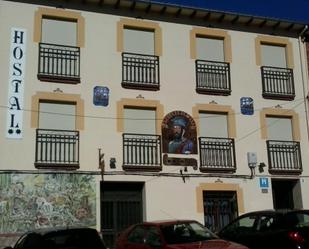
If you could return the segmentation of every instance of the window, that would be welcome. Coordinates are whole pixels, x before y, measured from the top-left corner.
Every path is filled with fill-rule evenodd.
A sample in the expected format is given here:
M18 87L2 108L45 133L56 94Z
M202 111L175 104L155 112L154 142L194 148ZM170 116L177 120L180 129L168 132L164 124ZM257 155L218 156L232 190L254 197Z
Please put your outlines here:
M117 50L122 53L122 86L125 88L134 88L149 90L159 90L160 85L159 62L159 57L162 52L162 38L161 29L157 23L150 22L146 21L126 19L122 19L118 22L117 41L118 39Z
M294 83L293 68L294 67L293 63L292 46L290 42L286 39L268 36L258 36L256 39L256 61L257 65L261 67L262 85L262 94L264 98L281 99L291 100L294 99L295 95Z
M257 229L260 231L268 231L272 228L272 224L273 225L275 221L275 217L273 216L271 216L261 215L259 219L259 221L257 225Z
M299 143L300 135L298 115L293 110L277 109L266 108L261 111L261 132L262 138L266 139L267 150L269 171L271 173L301 173L302 169L301 155L300 142Z
M191 45L191 58L195 59L196 81L196 91L200 93L225 95L229 95L231 92L230 73L231 51L231 44L230 37L225 31L199 28L193 28L190 35Z
M153 248L160 248L162 244L161 240L160 233L157 227L153 226L149 226L147 230L146 239L145 237L146 244Z
M38 79L45 81L68 83L80 83L80 47L84 47L84 20L80 14L81 13L57 9L39 8L36 12L35 16L34 37L34 41L39 43L39 60Z
M118 102L117 114L119 118L117 127L119 132L123 132L123 169L138 169L161 170L161 136L156 134L160 134L160 123L163 118L163 107L159 102L140 99L124 99Z
M205 226L214 232L220 230L238 216L237 197L237 193L234 191L203 191L204 214L204 218Z
M234 172L236 169L235 149L234 138L236 134L235 129L235 115L233 111L230 107L213 104L197 105L193 110L194 116L198 116L199 139L200 159L200 171L227 171Z
M36 145L35 164L36 168L71 169L75 169L79 167L79 130L83 128L83 102L78 95L69 95L54 93L39 93L32 98L32 110L39 110L36 112L32 112L31 123L32 127L36 129Z
M144 242L145 232L145 228L142 226L138 226L136 227L132 230L128 236L128 242L130 243L143 244Z

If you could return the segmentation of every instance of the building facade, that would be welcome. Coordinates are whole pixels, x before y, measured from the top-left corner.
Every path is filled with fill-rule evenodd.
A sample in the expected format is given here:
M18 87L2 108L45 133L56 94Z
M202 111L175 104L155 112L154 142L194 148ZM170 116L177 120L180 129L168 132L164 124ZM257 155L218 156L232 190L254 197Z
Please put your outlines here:
M189 218L198 220L215 231L240 214L250 211L264 209L309 208L309 195L305 193L309 189L308 122L307 100L308 78L305 46L302 37L306 30L305 24L250 16L147 2L126 1L73 0L69 1L0 1L0 31L1 35L0 60L0 131L0 233L4 235L24 232L30 229L60 225L88 225L101 230L108 245L112 248L114 239L118 232L130 224L146 220Z

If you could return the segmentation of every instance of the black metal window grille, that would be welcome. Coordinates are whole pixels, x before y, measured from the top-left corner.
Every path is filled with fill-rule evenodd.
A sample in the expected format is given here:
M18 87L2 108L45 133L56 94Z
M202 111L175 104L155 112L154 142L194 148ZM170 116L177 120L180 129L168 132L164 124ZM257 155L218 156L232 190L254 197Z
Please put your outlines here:
M266 98L277 98L294 99L295 95L294 80L293 74L293 70L288 68L280 68L276 67L262 66L261 68L262 82L262 86L263 96Z
M79 131L62 130L38 129L36 129L36 146L35 165L39 167L42 166L71 166L75 167L79 165Z
M161 139L159 135L137 134L123 134L123 167L161 167Z
M196 87L198 92L201 92L217 94L228 95L231 93L230 74L230 64L225 62L221 62L201 60L196 60L195 65L196 63Z
M64 80L75 82L80 82L80 49L79 47L50 44L44 43L39 43L39 56L38 75L39 79Z
M159 67L159 57L152 55L147 55L131 53L122 53L122 84L124 87L133 88L139 87L148 88L159 89L160 80Z
M302 172L302 167L301 154L300 143L293 141L286 141L268 140L267 143L268 160L269 166L269 171L281 172L285 173L290 172L294 173L298 173Z
M238 216L237 193L234 191L203 191L204 213L204 220L205 226L214 232L218 231Z
M236 171L236 163L235 150L234 139L230 138L223 138L203 137L199 137L200 160L200 170L211 171Z

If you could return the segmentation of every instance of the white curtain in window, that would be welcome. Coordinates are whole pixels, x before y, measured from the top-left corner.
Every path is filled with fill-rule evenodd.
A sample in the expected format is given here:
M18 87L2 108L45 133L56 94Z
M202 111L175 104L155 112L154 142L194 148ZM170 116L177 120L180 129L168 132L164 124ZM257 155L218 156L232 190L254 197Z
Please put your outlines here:
M152 134L152 135L156 134L156 119L155 121L156 116L156 112L155 110L147 109L143 109L125 108L124 111L124 131L125 133L146 134Z
M142 54L149 55L154 55L154 32L152 31L140 30L125 28L124 31L124 51L126 52Z
M76 106L73 104L53 103L49 103L41 102L39 108L39 128L44 129L70 130L75 130L75 120Z
M207 60L214 61L223 62L225 61L224 54L224 40L222 39L218 39L202 37L196 37L197 59Z
M286 58L286 48L283 46L267 45L263 44L261 45L262 59L262 65L265 66L271 66L275 67L286 68L287 67Z
M42 21L42 35L41 42L67 46L76 46L77 44L77 22L61 20L57 20L53 19L43 18Z
M290 118L272 117L267 117L266 119L267 123L268 139L271 140L272 140L293 141L292 130L292 121Z
M223 113L224 114L212 113L205 113L201 112L199 115L200 127L200 136L203 137L209 137L224 138L228 138L228 130L227 115Z

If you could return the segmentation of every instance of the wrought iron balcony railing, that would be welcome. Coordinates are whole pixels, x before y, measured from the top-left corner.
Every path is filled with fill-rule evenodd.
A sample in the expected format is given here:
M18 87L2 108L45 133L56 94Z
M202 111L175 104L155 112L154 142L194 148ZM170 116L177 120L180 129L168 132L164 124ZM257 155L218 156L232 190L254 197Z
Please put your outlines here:
M203 137L199 138L200 162L200 171L217 171L236 172L236 163L235 150L234 139L230 138L225 138Z
M125 88L159 90L160 86L159 58L158 56L129 53L122 53L122 86Z
M221 62L201 60L196 60L195 64L196 66L196 91L200 93L212 94L221 95L230 95L231 91L230 74L230 64L225 62Z
M79 167L79 131L62 130L36 129L36 142L35 165L38 168L54 168L52 169L60 168L64 168L73 169Z
M78 47L57 45L53 44L39 43L39 56L38 75L38 79L48 81L60 82L69 83L80 83L80 48Z
M302 163L301 156L300 143L292 141L286 141L268 140L267 143L268 160L269 168L269 172L274 173L285 173L300 174L302 171Z
M281 99L293 100L295 97L294 78L293 74L293 70L288 68L280 68L276 67L262 66L261 68L262 84L262 89L263 93L262 94L264 98Z
M131 169L139 169L160 170L162 166L161 157L161 138L159 135L139 134L130 134L126 133L128 134L123 134L123 168L128 170Z

